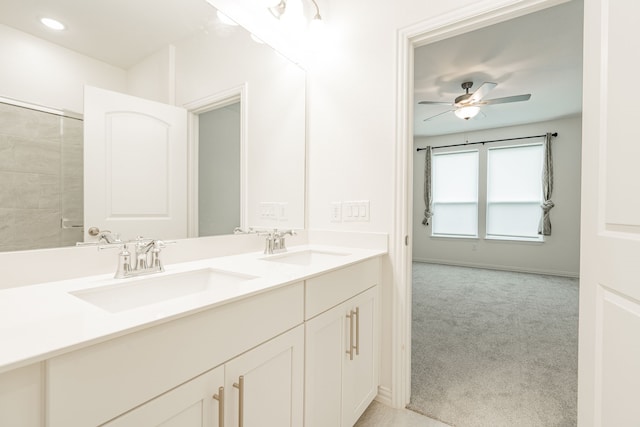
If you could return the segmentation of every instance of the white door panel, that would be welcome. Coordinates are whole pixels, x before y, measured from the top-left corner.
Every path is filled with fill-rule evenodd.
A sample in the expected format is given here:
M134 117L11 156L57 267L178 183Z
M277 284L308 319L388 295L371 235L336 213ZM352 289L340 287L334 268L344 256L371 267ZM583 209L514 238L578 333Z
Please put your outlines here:
M640 51L640 29L636 22L640 9L640 3L631 1L585 0L583 149L580 323L578 426L637 426L640 419L638 392L640 388L640 197L640 166L640 147L635 136L640 106L629 94L629 85L637 75L640 59L634 52Z
M86 86L85 94L85 240L91 240L86 233L91 226L121 234L122 239L132 239L139 235L151 238L187 238L187 113L184 109L126 95Z
M629 426L638 425L640 418L640 408L638 404L640 385L640 332L640 305L607 290L602 290L602 305L599 322L602 326L601 376L602 380L602 426Z

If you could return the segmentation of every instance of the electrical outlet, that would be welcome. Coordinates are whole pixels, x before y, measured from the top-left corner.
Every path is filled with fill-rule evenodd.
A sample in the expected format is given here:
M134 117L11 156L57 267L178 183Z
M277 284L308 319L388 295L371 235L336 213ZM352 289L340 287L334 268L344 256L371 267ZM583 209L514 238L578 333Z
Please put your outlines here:
M276 207L277 203L267 202L261 202L259 206L260 206L260 218L270 220L277 220L277 215L278 213Z

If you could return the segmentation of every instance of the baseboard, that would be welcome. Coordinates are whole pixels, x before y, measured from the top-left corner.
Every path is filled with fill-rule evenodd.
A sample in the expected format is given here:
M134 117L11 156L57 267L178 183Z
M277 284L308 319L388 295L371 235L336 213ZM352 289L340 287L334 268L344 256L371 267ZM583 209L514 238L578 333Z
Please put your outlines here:
M449 260L430 259L418 258L413 257L413 262L420 262L456 266L477 268L481 268L493 270L517 272L529 273L574 278L579 278L579 273L555 270L530 269L513 266L499 265L479 263L461 262Z
M378 388L378 393L375 399L374 400L387 406L392 407L392 393L390 389L386 387L380 386Z

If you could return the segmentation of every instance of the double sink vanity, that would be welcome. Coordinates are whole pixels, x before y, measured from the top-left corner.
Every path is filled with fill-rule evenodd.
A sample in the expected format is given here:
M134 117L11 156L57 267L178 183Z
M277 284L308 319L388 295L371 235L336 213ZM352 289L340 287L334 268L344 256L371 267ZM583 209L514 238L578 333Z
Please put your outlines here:
M378 375L380 260L387 247L361 248L308 244L291 247L287 252L270 255L254 252L165 265L165 272L122 279L105 274L0 290L0 426L82 427L87 426L272 426L352 426L377 394Z

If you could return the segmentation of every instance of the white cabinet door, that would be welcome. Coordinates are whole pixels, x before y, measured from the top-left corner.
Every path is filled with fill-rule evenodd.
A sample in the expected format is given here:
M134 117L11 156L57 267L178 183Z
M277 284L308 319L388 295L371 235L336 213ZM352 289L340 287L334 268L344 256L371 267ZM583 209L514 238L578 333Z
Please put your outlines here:
M376 395L378 382L377 303L378 288L374 287L322 314L306 322L305 409L305 427L315 427L334 426L351 427L357 420Z
M0 426L31 427L39 427L44 425L43 420L44 416L43 405L43 386L42 388L43 370L42 365L38 363L0 374Z
M342 421L342 365L345 358L345 344L346 306L342 304L306 322L305 377L305 427L340 426Z
M300 326L275 338L228 362L225 366L225 385L227 405L225 409L225 421L227 426L254 427L302 427L303 421L304 326Z
M215 400L213 396L219 394L219 389L224 383L224 367L218 367L170 391L123 415L104 425L110 427L197 427L210 426L221 427L218 422L219 400Z
M348 321L354 323L354 335L353 339L355 347L353 358L345 351L343 362L342 401L342 427L353 426L377 394L378 378L378 369L377 356L378 352L377 335L377 302L378 288L374 287L348 301L346 307L352 316ZM348 348L350 344L350 330L345 335L345 344ZM347 326L351 329L350 322Z

